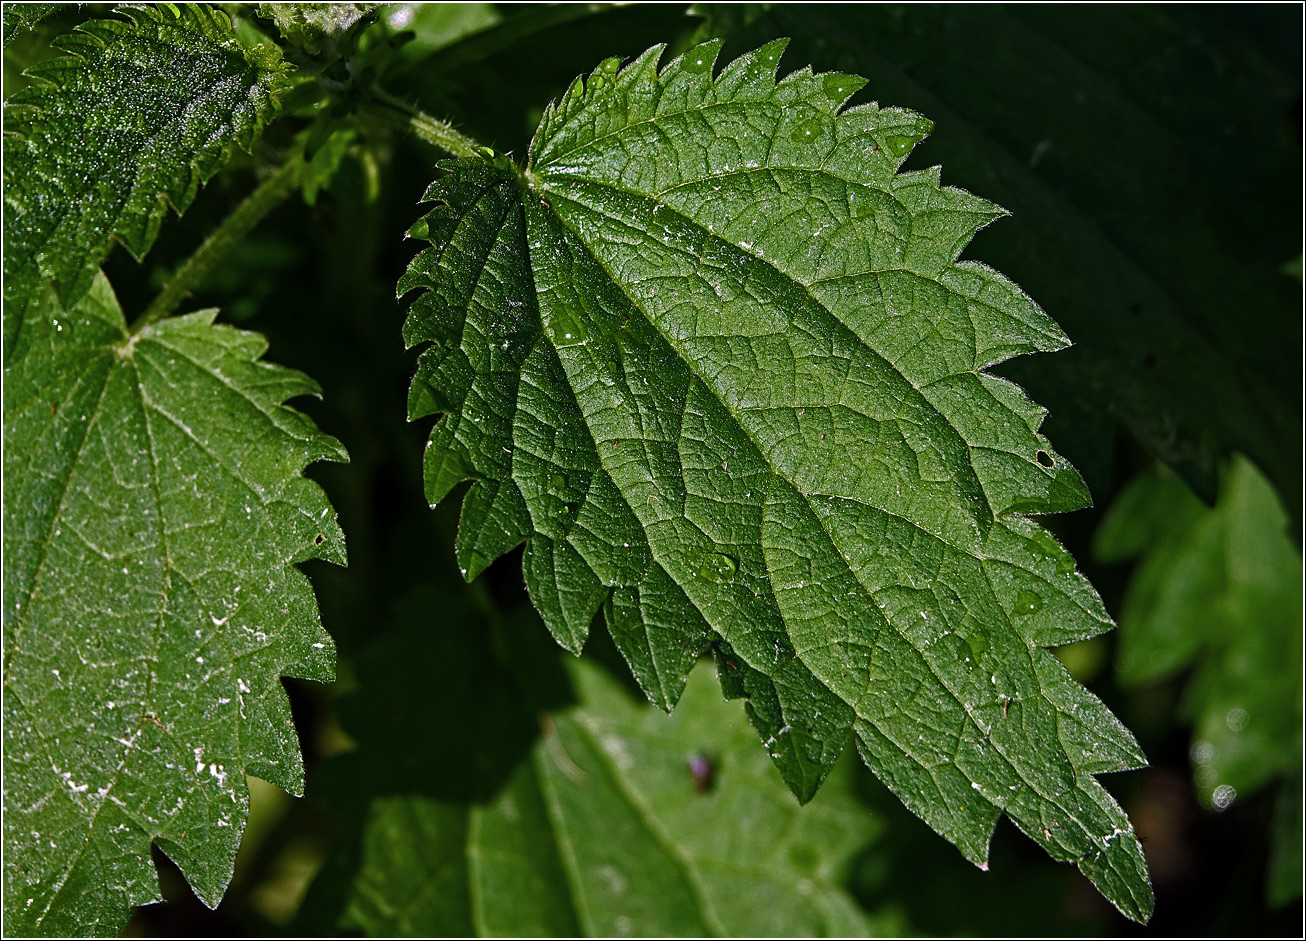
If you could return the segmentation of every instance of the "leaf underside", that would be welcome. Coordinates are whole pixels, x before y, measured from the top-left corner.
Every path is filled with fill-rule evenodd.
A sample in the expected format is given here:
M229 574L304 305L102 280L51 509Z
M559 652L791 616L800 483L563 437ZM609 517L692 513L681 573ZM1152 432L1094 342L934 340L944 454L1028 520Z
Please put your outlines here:
M293 563L315 557L344 562L344 542L324 492L299 474L311 460L347 458L342 447L282 401L319 390L300 373L259 361L267 345L260 336L213 324L214 310L168 319L133 336L103 275L71 314L59 309L50 293L29 328L27 352L4 374L4 925L6 934L116 934L128 920L129 906L161 900L149 844L156 842L179 865L203 902L216 907L230 879L248 805L245 771L297 793L302 792L302 763L281 675L328 681L334 676L334 645L320 626L312 588Z
M247 50L236 39L225 15L200 5L120 8L131 20L93 19L54 41L67 55L43 62L27 71L34 83L6 100L4 111L4 308L4 333L7 363L21 350L20 328L51 284L66 310L73 308L87 290L114 240L140 258L152 246L169 205L179 213L189 206L201 184L221 168L234 145L249 149L275 108L284 68L273 46Z
M523 171L502 157L450 163L425 197L438 204L409 233L429 241L399 284L400 294L420 289L403 329L407 344L425 344L410 394L410 418L440 413L426 456L426 493L432 505L468 479L456 554L468 579L524 541L524 574L532 600L563 647L578 653L598 611L642 687L664 710L676 703L695 657L714 653L727 695L748 697L748 714L792 791L808 800L849 741L904 803L981 866L1000 812L1058 859L1073 860L1127 916L1146 920L1153 904L1141 849L1125 815L1093 775L1145 764L1131 734L1043 648L1091 637L1112 627L1098 596L1057 541L1025 516L1087 506L1083 481L1038 432L1044 411L984 368L1019 354L1065 347L1059 327L1001 274L957 256L977 229L1004 214L997 206L939 184L939 171L895 172L931 124L912 112L869 105L840 110L864 79L802 70L776 82L780 40L713 72L719 43L701 45L659 70L660 46L625 67L609 59L547 109Z

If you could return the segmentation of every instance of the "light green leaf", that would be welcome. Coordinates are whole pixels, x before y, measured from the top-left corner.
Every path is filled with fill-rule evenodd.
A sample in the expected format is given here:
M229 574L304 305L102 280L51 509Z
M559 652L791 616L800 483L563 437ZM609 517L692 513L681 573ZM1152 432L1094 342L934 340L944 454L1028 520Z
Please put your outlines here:
M673 720L648 705L637 707L601 670L577 664L573 673L582 707L555 718L551 732L533 750L533 776L544 801L520 801L523 809L535 802L553 833L581 925L587 935L847 936L868 934L871 924L841 888L844 870L853 855L867 844L878 828L850 797L851 769L848 765L807 808L796 806L734 708L722 702L710 671L699 669L686 689ZM519 779L476 820L481 833L491 837L512 824L522 786ZM502 892L514 884L514 871L526 857L481 860L482 879ZM517 925L486 922L490 934L517 934ZM484 914L505 911L487 892Z
M1287 533L1287 516L1269 480L1241 455L1228 467L1215 508L1205 507L1178 478L1159 469L1142 476L1121 494L1096 534L1095 553L1108 562L1139 556L1121 616L1118 676L1130 686L1154 683L1194 667L1185 695L1184 710L1193 724L1194 777L1201 800L1220 811L1280 776L1286 777L1287 801L1299 796L1302 735L1302 559ZM1275 839L1292 841L1275 853L1300 871L1300 837L1281 827Z
M503 14L493 3L454 3L453 4L401 3L392 5L385 16L386 25L393 31L408 31L413 33L412 40L403 47L403 57L418 58L447 47L465 38L496 26L503 21Z
M168 206L180 213L190 204L200 185L224 164L234 144L248 149L274 110L284 68L273 46L246 49L235 38L225 14L201 5L125 8L131 22L95 18L55 41L68 55L35 65L29 72L35 84L16 93L5 105L4 172L4 330L6 363L30 342L19 334L25 318L33 315L48 284L66 309L74 306L90 286L96 270L115 240L139 258L152 246Z
M150 846L153 841L179 865L204 903L216 907L229 881L247 810L246 771L298 794L302 789L301 757L280 676L331 680L335 649L319 623L311 586L292 563L316 557L344 563L344 543L325 494L299 473L311 460L346 460L343 447L282 401L319 390L300 373L259 361L267 345L260 336L213 324L214 310L166 320L131 335L107 280L101 274L78 307L66 314L48 293L27 334L26 354L4 373L4 926L6 934L116 934L128 920L128 906L160 900Z
M604 671L584 661L570 670L578 704L536 721L519 685L477 651L488 625L458 616L427 593L409 605L411 626L383 637L358 665L367 718L345 709L350 733L363 735L361 749L323 768L327 776L349 788L355 800L362 781L377 788L358 816L359 831L329 861L302 907L303 931L359 930L371 936L858 936L901 933L902 925L890 915L867 916L842 887L851 858L870 845L880 827L852 797L851 765L843 762L811 805L799 808L758 749L738 706L723 702L707 667L694 673L674 717L636 701ZM413 754L412 736L444 720L454 699L474 720L480 748L464 751L459 732L442 733L439 755ZM440 690L414 704L402 680L417 678L435 653L450 670L457 695ZM461 796L449 786L489 774L496 786Z
M1096 594L1055 540L1023 514L1079 509L1089 501L1080 477L1037 431L1044 411L984 368L1017 354L1065 346L1064 334L1018 287L982 264L956 259L975 231L1004 214L998 207L939 183L939 171L894 172L931 123L903 109L840 108L865 82L852 75L797 72L776 84L782 40L741 58L712 78L719 43L701 45L660 69L661 46L625 67L609 59L547 110L522 171L501 157L452 164L426 197L441 203L409 232L430 242L400 282L400 292L421 289L404 328L408 345L426 344L410 394L410 418L442 412L426 456L427 495L432 505L469 478L456 554L469 579L521 542L530 597L561 644L579 652L598 610L643 688L664 709L676 703L695 658L712 650L729 696L749 696L748 713L795 795L808 800L849 742L912 810L982 866L994 825L1002 812L1058 859L1072 860L1131 918L1146 919L1152 900L1141 849L1123 812L1092 776L1144 763L1132 735L1043 648L1097 635L1112 625Z

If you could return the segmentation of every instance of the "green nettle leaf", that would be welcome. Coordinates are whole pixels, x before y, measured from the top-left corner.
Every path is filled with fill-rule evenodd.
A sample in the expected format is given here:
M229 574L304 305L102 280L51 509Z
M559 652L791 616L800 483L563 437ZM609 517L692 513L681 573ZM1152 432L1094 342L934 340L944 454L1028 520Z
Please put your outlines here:
M280 675L331 680L335 649L318 620L312 588L293 563L316 557L344 563L344 542L324 492L299 474L310 461L347 459L340 444L282 401L319 390L302 374L260 361L267 344L257 335L213 324L214 310L166 320L131 334L106 278L100 275L77 308L65 313L49 292L26 332L25 353L4 372L4 927L6 934L117 933L134 905L160 900L150 846L154 841L179 865L202 900L215 907L230 880L248 804L244 773L252 773L297 794L303 790L301 757Z
M139 258L151 247L169 205L180 213L190 204L200 185L224 164L234 144L249 149L275 107L285 69L274 46L247 49L236 40L225 14L198 5L125 8L131 20L95 19L55 41L69 55L43 62L28 71L35 84L14 94L4 105L4 330L6 362L15 354L23 318L32 313L47 285L52 285L65 308L73 307L88 289L113 240L120 242Z
M549 828L582 932L588 935L850 936L870 934L871 923L842 888L847 862L872 839L877 827L851 797L851 774L841 774L809 809L797 807L768 767L767 758L716 690L711 671L699 669L684 692L674 720L649 706L639 707L599 669L577 664L572 672L582 706L554 718L551 733L535 745L531 761L492 804L477 814L473 832L496 852L477 859L486 916L513 912L512 893L532 869L542 890L548 876L532 855L531 830ZM486 917L484 929L498 935L521 933L518 924L494 924ZM543 911L550 898L539 891L528 908Z
M1210 502L1215 499L1219 465L1230 452L1243 451L1265 469L1299 519L1302 454L1299 362L1280 351L1301 344L1300 290L1275 269L1301 249L1298 202L1260 199L1261 192L1298 191L1301 147L1290 126L1300 92L1300 46L1257 41L1298 27L1295 17L1276 22L1180 6L1114 5L1088 17L1068 5L878 4L699 4L708 28L743 50L777 34L794 36L794 50L834 68L861 68L873 75L877 94L925 111L940 124L929 151L955 179L977 181L1022 221L986 234L985 257L1004 266L1056 316L1076 345L1059 357L1023 357L1002 370L1050 407L1057 438L1091 480L1111 481L1111 441L1117 420ZM1229 309L1255 309L1256 319L1229 317ZM1167 167L1163 174L1140 172L1139 167Z
M1001 812L1057 859L1073 860L1128 917L1146 919L1153 904L1142 851L1125 814L1093 776L1145 763L1132 735L1043 648L1091 637L1112 627L1099 598L1060 545L1025 515L1077 509L1090 500L1079 476L1037 431L1045 412L984 368L1018 354L1065 347L1063 332L1008 279L958 255L978 228L1004 215L999 207L939 183L939 170L895 172L932 125L916 113L870 105L840 110L865 81L845 74L775 76L784 41L775 41L713 73L719 43L699 46L659 70L660 46L625 67L609 59L547 109L522 170L501 156L451 163L426 196L439 204L409 231L430 242L398 285L401 293L421 289L403 329L408 345L426 344L410 394L410 418L440 413L426 456L426 490L432 505L468 478L456 553L468 579L524 541L524 576L533 601L563 647L578 653L598 610L643 689L665 710L677 702L696 656L713 652L728 696L748 696L748 714L794 794L807 801L850 740L902 801L981 866Z
M1250 462L1240 456L1228 467L1215 508L1204 506L1177 477L1158 469L1141 477L1122 493L1096 533L1095 552L1106 562L1141 556L1129 587L1120 623L1119 676L1128 685L1153 684L1195 667L1185 694L1184 710L1194 725L1192 755L1196 785L1204 804L1219 811L1282 775L1287 805L1301 803L1302 683L1302 557L1287 533L1287 515L1269 480ZM1273 895L1280 903L1300 894L1301 836L1299 827L1277 829ZM1291 875L1277 880L1280 869Z

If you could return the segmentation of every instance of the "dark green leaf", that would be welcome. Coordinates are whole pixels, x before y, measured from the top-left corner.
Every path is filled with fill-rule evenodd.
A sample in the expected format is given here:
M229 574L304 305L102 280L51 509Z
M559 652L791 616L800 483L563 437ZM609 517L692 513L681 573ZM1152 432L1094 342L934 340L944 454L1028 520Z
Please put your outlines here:
M344 563L344 541L323 491L299 474L311 460L345 460L343 447L282 401L319 390L306 376L259 360L267 346L260 336L213 324L214 310L166 320L131 335L107 280L100 276L75 310L63 312L48 292L27 333L25 354L4 373L4 925L6 934L116 934L127 921L129 907L160 898L150 847L154 841L178 864L203 902L216 907L230 879L247 807L245 771L300 794L302 761L280 676L331 680L335 649L319 623L311 586L293 564L316 557Z
M563 646L578 652L598 610L649 698L669 710L700 653L715 653L728 695L749 697L749 714L793 792L806 801L850 740L903 801L980 866L1002 811L1057 858L1073 860L1127 916L1146 919L1152 900L1140 847L1124 814L1092 775L1142 764L1133 736L1044 649L1107 631L1112 622L1064 549L1024 515L1077 509L1089 501L1081 479L1038 431L1044 411L984 369L1017 354L1064 347L1064 334L1018 287L984 265L955 259L977 229L1004 214L992 204L939 184L939 171L894 172L932 125L914 112L868 106L839 111L864 80L803 70L775 83L783 42L772 43L713 74L719 43L697 47L659 70L660 46L624 68L610 59L547 110L523 171L501 157L457 163L426 194L440 204L410 231L430 241L399 285L421 290L404 329L408 344L427 343L410 394L410 417L442 412L426 456L427 497L433 504L470 478L456 551L468 579L521 542L530 596Z
M139 257L152 246L169 205L180 213L190 204L199 186L224 164L234 144L248 149L275 108L284 69L273 46L246 49L235 39L226 16L201 5L165 6L125 10L131 21L93 19L55 42L67 55L38 64L29 73L36 83L16 93L5 105L4 330L6 363L26 348L31 339L21 335L25 317L33 315L48 284L66 309L74 306L89 287L102 260L115 240Z
M1297 774L1289 777L1280 788L1271 838L1272 846L1266 890L1267 899L1272 906L1283 906L1302 895L1303 871L1303 795L1302 776L1299 769Z
M1020 222L984 232L982 256L1019 281L1062 325L1076 346L1057 358L1027 358L1003 369L1051 409L1050 431L1098 487L1110 479L1111 417L1119 418L1151 452L1177 470L1205 499L1214 500L1221 454L1242 450L1267 471L1295 518L1301 514L1301 287L1276 270L1301 247L1300 18L1292 8L1123 5L1093 9L1062 5L774 5L767 8L705 5L712 32L741 50L776 34L792 35L803 60L868 75L875 95L924 110L940 127L919 157L942 163L951 178L1001 201Z

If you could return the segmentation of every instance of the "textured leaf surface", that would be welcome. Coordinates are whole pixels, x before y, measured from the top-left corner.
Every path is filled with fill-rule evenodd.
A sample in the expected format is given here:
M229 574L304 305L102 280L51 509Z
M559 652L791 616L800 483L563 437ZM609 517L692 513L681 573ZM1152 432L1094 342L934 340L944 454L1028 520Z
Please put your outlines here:
M1301 357L1283 354L1302 345L1300 288L1276 269L1300 252L1301 148L1296 123L1302 63L1299 17L1289 8L1260 8L1255 16L1216 7L1117 5L1087 12L1063 5L701 4L710 31L741 51L777 34L794 36L791 56L871 77L876 95L929 113L940 127L916 161L942 162L949 177L1001 202L1021 222L984 232L983 257L1020 282L1062 325L1076 346L1059 357L1025 357L1002 369L1051 409L1049 432L1098 490L1110 485L1112 427L1116 419L1210 502L1216 498L1217 470L1227 453L1243 451L1268 473L1295 520L1301 520ZM1230 317L1236 309L1256 310L1256 317Z
M646 693L665 709L676 703L695 657L713 651L728 694L749 696L748 713L794 793L808 800L849 741L911 809L981 865L997 818L1003 811L1056 858L1073 860L1130 917L1147 918L1152 902L1141 850L1125 815L1092 775L1144 763L1133 738L1097 699L1075 684L1044 647L1094 636L1112 625L1097 596L1053 538L1021 514L1078 509L1089 500L1081 479L1037 431L1044 411L984 368L1020 353L1064 347L1064 334L1013 284L982 264L955 260L971 236L1003 211L962 191L939 187L939 171L894 172L931 125L916 113L870 106L838 111L864 80L803 70L776 83L779 41L712 73L718 44L700 46L658 71L659 47L625 67L609 59L546 111L523 172L501 157L458 163L426 195L440 204L410 231L432 243L412 264L399 290L421 289L404 328L408 344L426 344L410 395L410 417L448 412L435 426L426 460L427 495L432 504L469 478L456 552L468 578L525 540L524 574L533 601L562 645L578 652L598 610Z
M311 586L292 563L315 557L344 562L344 544L325 494L299 472L316 459L345 460L343 448L282 401L318 389L303 375L259 361L267 345L258 335L213 325L214 310L166 320L131 336L107 281L102 275L71 314L57 308L50 293L4 377L4 923L6 934L116 934L127 921L128 906L160 899L149 844L156 841L181 868L202 900L215 907L230 879L247 807L246 770L297 794L303 789L301 759L280 675L331 680L335 650L319 623Z
M1193 724L1194 779L1203 803L1219 810L1284 775L1287 801L1300 804L1302 721L1302 559L1286 532L1287 517L1269 481L1249 461L1240 457L1229 467L1215 508L1207 508L1173 475L1155 471L1140 478L1121 494L1097 533L1095 552L1106 562L1139 556L1120 621L1119 676L1128 685L1155 683L1193 667L1184 708ZM1300 831L1276 836L1285 865L1300 871Z
M314 55L325 52L329 55L335 53L337 44L365 18L385 4L377 3L274 3L259 3L259 14L272 20L282 34L289 42Z
M899 922L860 910L841 885L850 858L872 843L879 826L851 796L851 766L843 763L810 806L799 808L756 744L738 704L723 703L706 664L695 672L673 718L634 699L603 670L584 661L569 671L577 704L537 721L533 698L485 650L488 625L439 594L423 591L406 604L408 625L374 643L358 662L359 690L341 711L361 749L325 765L318 795L340 788L356 801L361 787L373 796L357 813L358 832L327 863L301 909L306 932L362 931L372 936L843 936L902 932ZM435 657L450 670L451 687L414 700L411 694ZM513 656L536 677L559 651ZM475 717L469 734L445 728L451 708ZM438 755L411 746L434 726L442 729ZM514 633L544 636L533 616ZM453 789L480 780L472 792Z
M223 166L233 145L249 148L275 106L282 67L272 46L249 51L236 40L225 15L201 5L169 6L125 10L132 20L95 19L55 41L68 55L37 64L28 74L37 81L6 101L4 120L4 325L7 358L13 351L23 317L32 312L50 283L66 309L74 306L90 285L113 240L120 242L139 258L151 247L169 205L180 212L190 204L200 184Z

